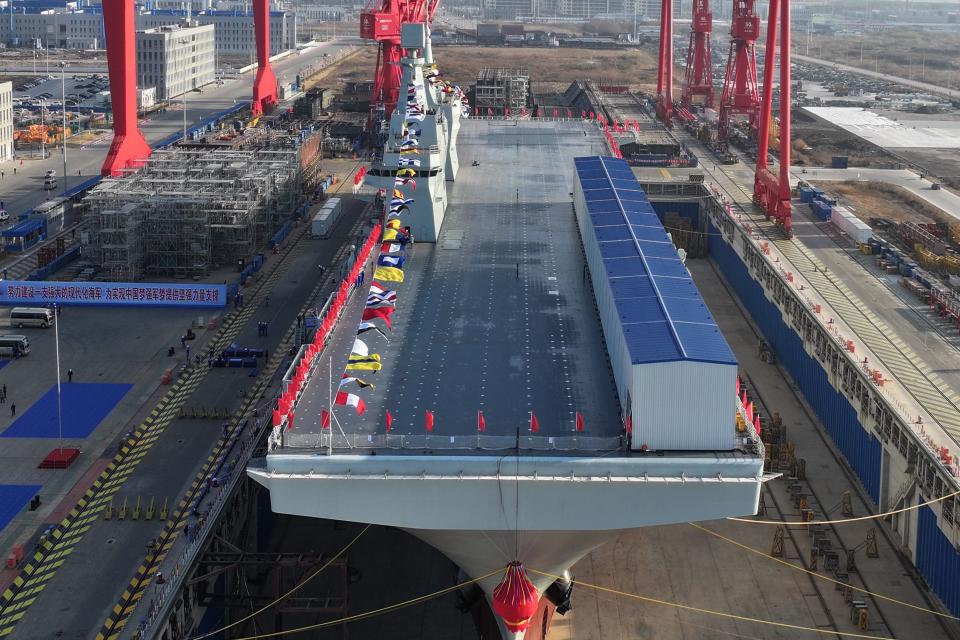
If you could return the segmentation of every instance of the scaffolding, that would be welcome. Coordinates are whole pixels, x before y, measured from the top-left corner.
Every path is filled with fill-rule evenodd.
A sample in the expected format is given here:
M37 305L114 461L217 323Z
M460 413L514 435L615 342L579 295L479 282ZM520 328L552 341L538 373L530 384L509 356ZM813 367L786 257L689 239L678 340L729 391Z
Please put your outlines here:
M475 89L475 106L480 114L484 116L489 115L497 116L510 115L520 115L520 108L528 108L530 101L530 80L528 68L482 68L478 74Z
M206 276L211 270L248 258L264 245L283 220L290 216L302 201L305 174L313 171L312 163L302 162L303 137L274 130L256 130L241 144L228 147L198 144L156 151L143 167L116 178L105 179L83 199L93 227L91 243L103 280L137 280L147 276L186 278Z

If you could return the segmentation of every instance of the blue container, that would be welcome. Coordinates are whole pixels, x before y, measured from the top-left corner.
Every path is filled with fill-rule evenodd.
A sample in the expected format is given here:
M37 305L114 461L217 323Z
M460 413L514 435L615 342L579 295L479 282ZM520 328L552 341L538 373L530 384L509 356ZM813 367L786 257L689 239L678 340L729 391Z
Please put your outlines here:
M800 198L801 202L806 203L811 203L815 195L815 189L808 187L801 187L799 190Z
M914 266L905 261L900 263L899 267L899 271L902 276L906 277L910 277L913 272Z
M837 169L845 169L849 168L849 160L848 156L833 156L832 159L831 167Z

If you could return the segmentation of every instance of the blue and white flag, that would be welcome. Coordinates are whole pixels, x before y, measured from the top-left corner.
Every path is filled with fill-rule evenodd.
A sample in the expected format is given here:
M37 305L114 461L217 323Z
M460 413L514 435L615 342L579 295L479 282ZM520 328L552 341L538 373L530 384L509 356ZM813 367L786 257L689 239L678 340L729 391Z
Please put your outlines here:
M401 157L398 160L398 166L403 167L421 167L421 160L417 159Z
M371 307L377 306L382 304L394 306L396 303L396 292L390 292L393 294L392 298L378 294L372 293L369 294L367 299L366 306Z
M405 258L401 256L383 255L378 257L377 265L398 268L402 268L405 261Z

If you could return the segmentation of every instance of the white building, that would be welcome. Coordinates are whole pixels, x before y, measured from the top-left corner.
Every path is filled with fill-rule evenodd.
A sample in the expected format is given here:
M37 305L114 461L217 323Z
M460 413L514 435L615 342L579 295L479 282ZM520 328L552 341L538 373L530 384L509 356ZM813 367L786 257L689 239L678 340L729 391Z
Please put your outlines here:
M212 25L181 24L164 26L137 32L136 41L137 67L137 86L142 88L156 87L156 100L165 101L214 81L214 29Z
M0 22L0 41L17 46L25 46L80 49L103 48L103 23L101 14L59 9L49 9L23 13L5 14ZM11 21L13 28L11 33Z
M13 159L13 119L12 96L12 82L8 82L0 83L0 162L8 161Z
M218 55L248 55L255 59L256 51L252 13L239 11L207 11L193 15L191 19L202 25L215 25L215 40ZM296 35L297 21L294 13L280 11L270 11L270 24L271 55L276 55L284 51L296 48ZM136 15L136 24L138 29L149 29L180 22L186 17L185 11L173 10L157 10Z

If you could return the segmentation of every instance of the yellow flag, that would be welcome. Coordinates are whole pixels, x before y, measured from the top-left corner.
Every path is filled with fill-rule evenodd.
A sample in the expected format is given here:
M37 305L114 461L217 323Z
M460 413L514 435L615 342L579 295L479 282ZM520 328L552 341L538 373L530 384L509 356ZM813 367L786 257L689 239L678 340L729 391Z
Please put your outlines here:
M393 267L378 266L373 276L375 280L386 282L403 282L404 278L403 270Z
M404 199L405 197L402 191L394 187L393 192L393 197L396 198Z
M382 241L389 241L396 240L398 234L397 229L387 228L384 233Z
M364 356L360 354L352 354L348 357L350 362L357 362L367 360L374 360L379 362L381 358L380 354L373 354Z
M349 363L345 369L349 371L351 370L358 371L380 371L383 365L379 362L362 362L360 363Z
M401 228L401 219L391 219L386 224L387 228L393 230L397 230Z
M416 172L412 169L399 169L396 174L397 177L411 177L416 176Z

